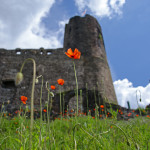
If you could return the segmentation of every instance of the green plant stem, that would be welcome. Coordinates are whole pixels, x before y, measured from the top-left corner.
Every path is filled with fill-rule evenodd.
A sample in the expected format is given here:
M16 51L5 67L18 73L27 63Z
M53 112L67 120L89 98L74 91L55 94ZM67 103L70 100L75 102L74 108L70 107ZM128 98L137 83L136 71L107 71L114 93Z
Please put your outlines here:
M32 84L31 99L31 115L30 130L30 149L32 149L32 134L33 126L34 114L33 110L34 112L34 93L35 85L36 71L36 64L34 59L30 58L26 59L23 63L21 67L20 72L22 72L24 66L27 61L32 61L33 65L33 80Z
M43 76L41 74L40 78L41 76L42 78L41 90L40 97L40 126L42 122L42 94L43 84Z
M83 109L82 105L83 107L82 96L82 90L80 90L80 94L81 106L81 113Z
M136 98L139 111L140 112L140 116L141 116L141 112L140 107L138 102L137 93L138 91L140 94L140 101L141 99L141 94L140 90L136 90Z
M47 109L47 115L48 127L49 140L49 145L50 143L50 129L49 116L49 111L48 107L50 98L50 94L48 90L48 96ZM49 84L48 82L48 86L49 88Z
M77 79L75 66L75 62L73 60L74 70L75 74L76 86L76 91L77 103L77 117L78 115L78 83Z
M41 76L42 80L41 88L40 99L40 135L39 139L40 149L41 147L41 135L42 121L42 96L43 82L43 76L41 75L37 78L40 78Z
M60 94L60 110L61 120L62 118L62 112L61 99L61 87L59 88Z
M86 84L86 92L87 104L87 115L89 115L88 104L88 91L87 82Z

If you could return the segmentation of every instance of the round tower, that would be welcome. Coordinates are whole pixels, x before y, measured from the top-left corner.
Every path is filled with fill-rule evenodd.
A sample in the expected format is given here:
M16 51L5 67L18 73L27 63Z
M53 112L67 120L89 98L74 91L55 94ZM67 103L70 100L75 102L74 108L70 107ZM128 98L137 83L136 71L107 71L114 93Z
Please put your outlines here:
M106 97L111 102L117 104L117 100L113 84L109 66L107 60L105 49L102 32L101 28L97 20L93 17L89 15L87 15L84 17L76 16L70 19L68 25L67 23L65 28L64 43L64 51L67 51L68 48L72 48L73 51L76 47L81 53L81 57L83 58L79 61L83 61L84 73L84 78L83 76L84 84L84 88L88 83L88 89L92 89L95 87L99 87L99 91L101 92L102 97Z

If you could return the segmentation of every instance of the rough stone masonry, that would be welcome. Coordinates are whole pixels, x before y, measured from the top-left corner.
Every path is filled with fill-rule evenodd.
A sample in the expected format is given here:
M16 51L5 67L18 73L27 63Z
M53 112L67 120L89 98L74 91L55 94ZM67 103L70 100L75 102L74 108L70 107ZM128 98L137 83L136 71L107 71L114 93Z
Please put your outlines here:
M55 85L57 90L53 90L55 95L52 101L53 103L52 108L53 112L59 112L60 108L59 101L60 100L59 89L61 89L62 94L63 108L65 109L69 108L69 110L76 109L76 98L75 94L76 85L73 64L73 60L65 55L68 48L72 48L73 51L76 47L81 53L81 58L75 61L78 82L79 92L79 109L83 109L81 110L86 112L87 108L91 108L101 104L106 100L113 104L117 104L117 101L113 85L110 71L106 55L103 37L101 28L99 24L95 18L89 15L84 16L86 17L82 17L76 16L71 18L68 23L65 27L64 44L63 48L53 49L46 49L42 48L38 49L23 49L17 48L13 50L0 49L0 106L4 103L7 109L16 109L23 105L22 107L26 107L22 103L20 99L21 96L25 96L28 97L27 104L30 108L30 99L32 83L33 67L32 62L28 62L23 69L24 79L20 86L15 86L15 77L17 72L19 72L21 66L24 60L28 58L33 58L36 62L37 71L36 72L36 76L42 75L44 80L43 90L42 95L42 100L43 108L48 98L48 92L45 86L46 81L48 81L49 85ZM35 108L39 109L40 99L40 95L42 80L40 77L39 83L35 85L35 95L34 102ZM58 85L57 81L60 77L66 81L63 86ZM10 103L6 104L9 99Z

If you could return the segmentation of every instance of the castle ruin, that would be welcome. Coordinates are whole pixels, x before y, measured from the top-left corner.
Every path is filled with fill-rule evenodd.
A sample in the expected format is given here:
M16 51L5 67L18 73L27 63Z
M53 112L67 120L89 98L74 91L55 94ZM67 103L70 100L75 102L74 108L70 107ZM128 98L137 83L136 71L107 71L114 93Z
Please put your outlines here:
M42 95L42 100L43 108L48 96L48 92L45 86L46 81L48 81L49 85L55 85L57 89L53 90L55 95L53 99L53 111L59 112L59 91L60 85L58 85L57 80L61 78L65 80L64 86L61 86L62 100L64 97L64 103L65 110L68 106L70 110L71 109L76 107L76 98L75 93L76 85L73 64L73 60L65 55L66 49L72 48L73 52L76 47L81 53L81 58L76 60L75 61L78 83L79 93L79 106L82 111L85 111L87 107L95 107L95 104L100 105L106 98L110 103L117 104L116 94L115 93L110 71L106 55L103 37L101 28L99 24L95 18L87 14L85 17L76 16L70 19L68 25L67 23L65 27L64 44L63 48L53 49L46 49L42 48L38 49L23 49L17 48L13 50L0 49L0 105L7 103L8 99L10 101L11 109L19 108L20 105L23 105L20 99L21 96L25 96L28 97L27 103L30 107L30 100L31 90L32 84L33 66L32 62L26 63L23 69L24 81L18 86L15 85L15 79L16 73L20 71L21 66L24 60L28 58L32 58L35 60L37 69L36 76L42 75L44 80L43 90ZM39 109L40 99L40 94L42 81L40 77L39 83L35 85L35 93L34 104L35 108ZM86 103L88 98L88 104Z

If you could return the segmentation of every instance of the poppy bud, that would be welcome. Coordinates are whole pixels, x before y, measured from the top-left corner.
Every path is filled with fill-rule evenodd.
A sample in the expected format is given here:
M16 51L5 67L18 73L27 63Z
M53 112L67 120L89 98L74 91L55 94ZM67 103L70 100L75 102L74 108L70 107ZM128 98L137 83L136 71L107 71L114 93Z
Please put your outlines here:
M36 84L40 83L39 82L38 78L36 78L35 81Z
M49 91L48 89L48 91L51 97L54 97L54 93Z
M20 72L18 72L15 79L15 85L17 85L21 84L21 83L23 80L23 74Z

